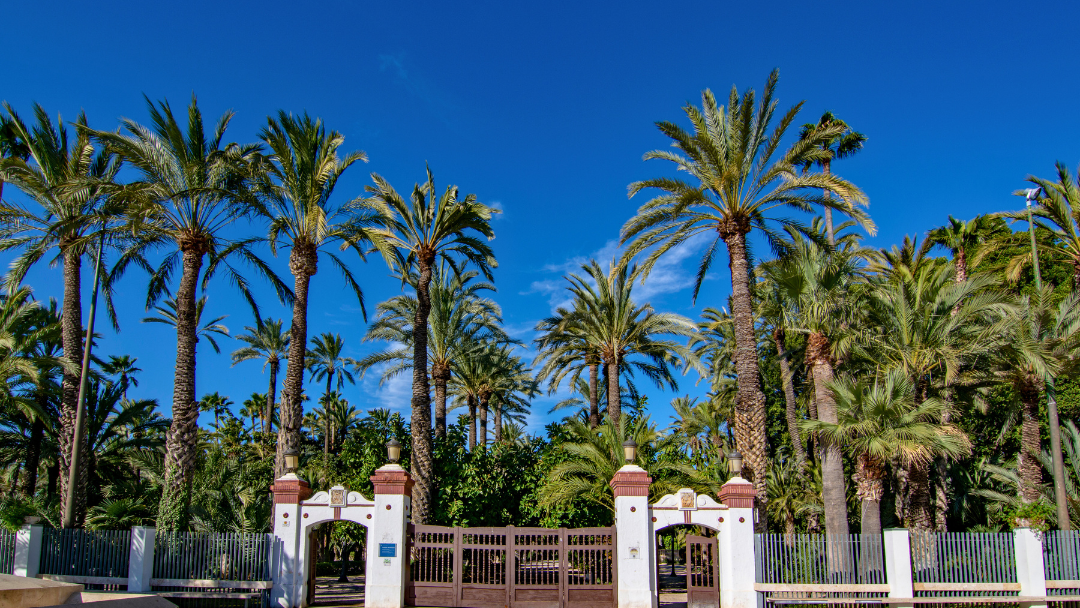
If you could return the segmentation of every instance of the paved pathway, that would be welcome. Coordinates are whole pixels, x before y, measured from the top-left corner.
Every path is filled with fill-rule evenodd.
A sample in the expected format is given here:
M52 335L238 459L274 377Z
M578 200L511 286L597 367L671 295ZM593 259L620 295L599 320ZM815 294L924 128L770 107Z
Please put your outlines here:
M319 577L316 582L316 593L313 607L324 608L331 608L363 606L364 600L364 575L354 575L349 577L349 583L338 582L338 577Z

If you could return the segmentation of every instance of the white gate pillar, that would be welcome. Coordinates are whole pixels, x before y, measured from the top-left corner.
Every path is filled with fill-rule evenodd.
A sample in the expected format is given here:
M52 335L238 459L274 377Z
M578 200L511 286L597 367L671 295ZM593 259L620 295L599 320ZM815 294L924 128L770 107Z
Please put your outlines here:
M405 552L407 527L411 514L411 492L413 481L408 472L396 464L388 464L376 470L371 479L374 486L374 505L371 524L368 529L367 546L365 608L400 608L404 606L409 557Z
M300 608L302 599L301 594L306 556L300 554L301 546L300 540L305 527L300 522L301 509L300 502L311 496L310 484L290 472L277 479L271 487L274 498L274 535L281 552L273 576L273 586L271 594L271 605L283 608Z
M886 576L886 581L889 586L889 598L913 598L913 580L910 541L910 532L906 529L883 529L883 542ZM914 602L893 604L893 608L912 608Z
M1031 528L1018 528L1013 531L1014 539L1017 580L1020 585L1019 595L1025 597L1045 597L1047 593L1044 566L1043 548L1041 535ZM1025 608L1046 608L1046 602L1027 602L1019 604Z
M615 508L617 567L617 608L655 608L658 604L657 588L655 579L656 567L656 555L649 508L649 488L652 481L647 471L635 465L626 464L615 474L610 482L613 491Z
M22 526L17 532L13 571L13 575L33 578L38 576L39 572L44 529L42 524L28 524Z
M151 527L135 526L131 531L129 557L128 591L132 593L148 593L152 592L151 580L153 573L154 555L156 535L156 529Z
M756 561L754 535L754 486L748 481L736 475L722 486L719 496L720 501L728 507L719 535L720 601L721 608L756 608L758 604L755 588L756 575L755 568Z

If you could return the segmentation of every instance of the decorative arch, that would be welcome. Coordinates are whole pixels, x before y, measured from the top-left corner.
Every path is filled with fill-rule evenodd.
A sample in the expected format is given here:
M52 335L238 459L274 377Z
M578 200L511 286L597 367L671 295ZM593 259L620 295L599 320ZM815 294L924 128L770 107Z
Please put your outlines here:
M327 491L316 492L310 499L299 502L299 555L301 562L300 597L304 606L309 594L309 586L311 579L311 569L316 566L310 558L309 535L313 526L330 521L347 521L361 524L370 531L372 526L374 511L374 502L364 497L358 492L346 490L343 486L336 486Z
M659 531L672 526L681 525L699 525L713 530L720 533L725 526L728 506L718 502L706 495L700 495L690 488L683 488L674 494L665 495L649 507L651 521L654 534Z

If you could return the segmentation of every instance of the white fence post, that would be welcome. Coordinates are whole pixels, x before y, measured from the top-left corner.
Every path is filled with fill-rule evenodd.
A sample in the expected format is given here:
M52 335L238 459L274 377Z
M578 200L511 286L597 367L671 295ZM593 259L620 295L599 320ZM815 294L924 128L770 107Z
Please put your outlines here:
M153 571L156 528L136 526L131 529L128 580L128 591L134 593L148 593L152 592L151 581Z
M1042 540L1032 528L1020 528L1013 531L1015 550L1017 580L1020 585L1020 597L1046 597L1046 592ZM1046 602L1025 602L1020 605L1028 608L1045 608Z
M374 504L372 524L368 529L365 598L365 608L403 608L405 601L405 586L407 582L407 568L409 556L405 554L407 525L411 515L411 491L413 480L407 471L397 464L388 464L376 470L371 479L374 486Z
M655 541L650 520L649 491L651 479L647 471L635 465L625 464L613 477L610 483L613 490L615 511L617 567L617 608L655 608L658 604L657 587L655 583L656 563Z
M914 598L911 554L910 535L908 529L883 529L883 542L885 566L890 598ZM893 604L893 608L911 608L913 604L903 603Z
M726 521L722 525L718 540L720 603L721 608L755 608L760 605L759 596L755 589L756 571L754 524L755 512L754 503L755 491L752 484L738 475L727 481L722 487L718 497L729 509L723 516Z
M40 524L29 524L23 526L17 533L13 572L14 576L31 577L38 577L40 570L41 554L44 530L44 526Z

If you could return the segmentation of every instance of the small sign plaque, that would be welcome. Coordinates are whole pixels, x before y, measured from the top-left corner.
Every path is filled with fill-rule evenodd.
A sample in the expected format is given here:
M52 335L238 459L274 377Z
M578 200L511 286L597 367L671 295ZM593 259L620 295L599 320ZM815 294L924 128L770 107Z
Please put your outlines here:
M392 543L379 543L379 557L396 557L396 544Z

